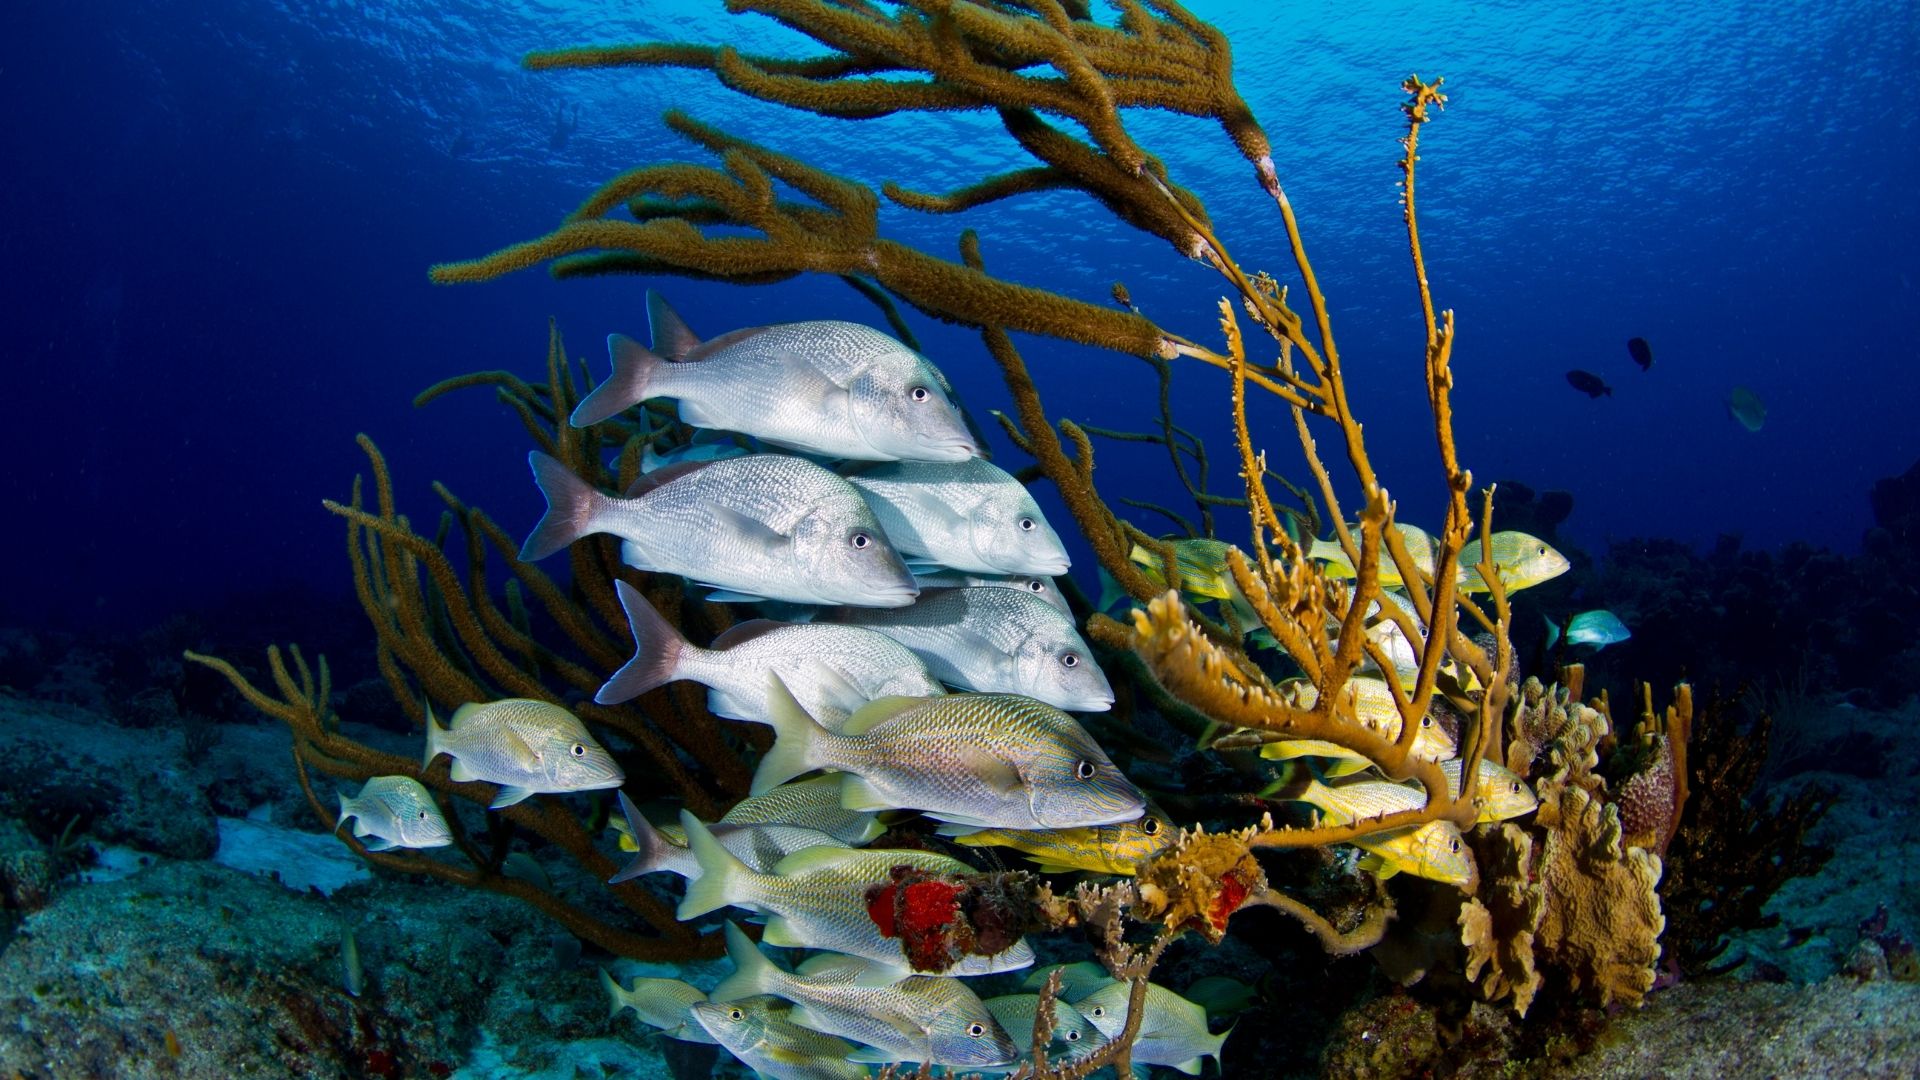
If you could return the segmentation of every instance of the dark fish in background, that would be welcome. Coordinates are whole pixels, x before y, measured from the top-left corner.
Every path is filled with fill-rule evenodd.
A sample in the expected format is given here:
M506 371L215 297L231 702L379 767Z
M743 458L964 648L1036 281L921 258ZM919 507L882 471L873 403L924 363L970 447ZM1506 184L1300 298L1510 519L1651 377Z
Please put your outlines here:
M1571 386L1593 399L1603 395L1611 396L1612 390L1598 375L1582 370L1575 369L1567 372L1565 376Z
M1629 339L1627 346L1630 355L1634 362L1644 371L1650 369L1653 362L1653 357L1650 345L1644 338L1636 337Z
M1726 402L1727 414L1750 432L1758 432L1763 426L1767 413L1766 407L1760 398L1751 390L1743 386L1737 386L1730 391Z

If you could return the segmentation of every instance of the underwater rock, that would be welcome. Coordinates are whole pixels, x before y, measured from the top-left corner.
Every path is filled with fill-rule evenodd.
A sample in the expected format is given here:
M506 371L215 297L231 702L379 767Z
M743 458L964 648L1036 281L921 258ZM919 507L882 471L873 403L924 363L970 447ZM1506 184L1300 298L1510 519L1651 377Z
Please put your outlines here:
M117 727L98 714L64 705L0 697L0 815L19 818L41 835L58 835L68 822L78 817L81 830L95 838L182 859L202 858L213 852L216 838L213 813L186 757L184 739L179 731L136 730Z
M222 817L217 819L220 841L212 860L219 865L269 879L298 892L311 890L327 896L348 885L371 880L369 869L341 841L328 834L301 831L258 820Z
M1869 500L1877 527L1886 529L1898 546L1910 549L1920 544L1920 459L1903 473L1877 480L1869 493Z

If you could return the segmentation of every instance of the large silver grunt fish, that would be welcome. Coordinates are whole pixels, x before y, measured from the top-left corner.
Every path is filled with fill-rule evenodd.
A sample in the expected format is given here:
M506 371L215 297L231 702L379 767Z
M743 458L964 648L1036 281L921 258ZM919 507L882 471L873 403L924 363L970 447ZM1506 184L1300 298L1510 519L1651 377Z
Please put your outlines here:
M825 729L805 713L775 676L769 676L770 717L777 733L775 744L763 757L753 780L758 792L816 768L843 771L842 804L852 809L915 808L938 820L987 828L1056 829L1102 825L1133 820L1145 811L1144 797L1077 721L1057 708L1027 697L1002 694L959 694L930 698L884 698L862 707L842 725L842 734Z
M712 599L731 600L767 598L797 602L889 607L910 605L919 590L859 494L846 481L822 467L794 456L767 454L681 464L642 475L622 498L599 493L553 457L534 450L528 458L549 508L524 545L519 558L528 562L546 557L593 533L607 533L622 539L622 560L639 569L675 574L723 591Z
M1006 471L980 458L956 462L901 462L876 464L841 470L843 475L864 494L891 543L912 564L930 564L972 573L1050 575L1064 574L1070 567L1066 549L1026 487Z
M910 966L899 939L884 936L868 910L867 888L889 880L893 867L905 865L936 874L968 874L972 868L948 856L918 850L817 847L795 853L777 865L772 873L758 873L725 850L703 823L683 809L680 820L702 873L690 881L676 913L683 921L732 905L769 915L763 940L772 945L832 950L902 968ZM1034 952L1023 939L992 957L967 956L941 975L966 976L1021 969L1033 964Z
M648 399L677 398L681 419L692 426L746 433L775 446L851 460L959 461L978 455L979 447L949 395L946 381L927 359L885 333L854 322L810 321L737 330L702 343L656 293L648 292L648 306L654 341L651 350L618 333L608 338L612 375L578 404L569 421L576 427L589 426Z
M452 757L450 777L456 782L485 781L501 786L489 809L511 806L536 793L561 793L619 787L625 778L620 768L577 717L557 706L533 699L505 699L488 703L462 705L453 713L449 728L440 728L429 707L426 718L427 734L423 765L429 765L442 752Z
M1022 694L1061 708L1079 711L1105 711L1111 707L1115 695L1071 619L1043 600L1019 590L991 586L928 590L913 605L884 613L845 607L821 613L818 620L870 627L894 638L918 654L935 676L950 685L981 692Z
M624 581L614 583L635 641L634 657L607 680L594 699L603 705L626 701L673 680L688 679L709 686L708 707L716 716L767 723L767 674L776 672L809 712L830 726L868 701L885 696L931 696L946 692L913 651L886 635L860 627L831 624L790 624L757 619L732 626L706 649L692 645L638 591Z
M794 1002L793 1020L801 1025L873 1047L877 1053L859 1055L854 1059L887 1062L908 1061L977 1068L1011 1062L1017 1053L1016 1042L963 980L921 975L877 964L794 974L779 968L731 921L725 928L728 955L736 970L713 989L710 999L719 1003L768 993Z

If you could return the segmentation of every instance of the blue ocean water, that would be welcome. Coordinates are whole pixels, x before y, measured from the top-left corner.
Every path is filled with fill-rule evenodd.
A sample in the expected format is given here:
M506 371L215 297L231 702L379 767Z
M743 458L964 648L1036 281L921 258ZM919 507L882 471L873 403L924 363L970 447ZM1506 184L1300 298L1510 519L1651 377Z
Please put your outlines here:
M604 179L641 162L696 156L658 122L669 106L874 183L891 178L933 191L1024 163L986 117L937 115L852 123L801 116L732 95L690 71L527 73L524 51L583 43L678 38L799 54L806 44L766 19L726 16L720 3L209 3L10 4L0 16L0 262L6 277L0 347L9 364L1 500L8 518L3 622L132 625L237 593L348 587L339 523L319 506L365 468L352 435L378 439L417 521L438 514L428 483L439 479L519 532L539 515L516 420L479 391L413 410L412 395L441 377L496 366L539 377L549 315L596 366L608 331L643 332L642 288L659 286L702 333L811 316L874 320L869 304L832 279L746 289L668 279L553 282L538 272L479 287L432 287L425 267L542 233ZM1423 135L1422 226L1437 300L1457 311L1461 454L1481 481L1507 477L1576 496L1566 535L1596 551L1612 538L1658 534L1700 543L1729 531L1762 548L1799 538L1851 550L1868 523L1867 487L1920 456L1912 328L1920 315L1920 215L1904 181L1920 157L1920 124L1901 90L1920 75L1920 19L1911 3L1398 3L1358 0L1337 6L1195 2L1235 42L1238 83L1277 144L1276 160L1327 293L1376 461L1409 521L1433 521L1441 499L1420 375L1420 333L1395 190L1401 78L1445 75L1451 106ZM888 234L945 253L961 226L979 227L992 269L1094 301L1120 279L1152 318L1208 341L1220 286L1209 271L1116 224L1084 199L1061 194L951 219L887 210ZM1147 112L1134 130L1207 205L1242 262L1290 274L1278 219L1215 128ZM1128 358L1033 341L1027 357L1055 416L1138 429L1152 418L1152 373ZM917 320L925 345L978 413L1007 402L976 336ZM1110 446L1099 457L1105 493L1172 503L1179 492L1162 455ZM1211 434L1225 430L1224 376L1182 367L1174 396L1182 421ZM1722 402L1735 384L1753 388L1771 411L1757 434L1729 421ZM1602 374L1615 393L1590 401L1562 379L1574 367ZM1282 412L1267 410L1278 465L1299 475ZM1636 334L1653 343L1655 366L1642 374L1624 348ZM1232 493L1232 468L1221 462L1214 488Z

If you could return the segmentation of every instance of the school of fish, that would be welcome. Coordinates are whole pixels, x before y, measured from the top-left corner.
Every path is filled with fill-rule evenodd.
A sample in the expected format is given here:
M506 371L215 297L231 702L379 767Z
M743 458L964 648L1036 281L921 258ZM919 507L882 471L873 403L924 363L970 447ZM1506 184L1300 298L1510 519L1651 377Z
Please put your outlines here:
M610 336L611 375L580 402L568 422L587 427L658 397L676 400L682 421L706 430L688 448L645 457L643 475L623 493L601 492L544 453L529 459L547 508L520 555L541 560L596 532L618 538L624 563L706 588L708 601L761 604L774 618L745 620L704 646L691 642L635 587L615 582L634 642L633 658L609 676L594 700L618 704L682 679L703 685L713 714L772 728L748 797L712 823L680 810L677 823L651 822L623 789L611 825L629 859L613 883L662 872L685 878L681 920L727 910L762 924L758 943L733 920L722 928L734 972L708 992L674 979L602 977L615 1016L627 1008L666 1038L719 1044L761 1076L783 1080L868 1077L871 1064L916 1063L979 1071L1010 1071L1028 1054L1039 997L1029 992L982 1000L964 979L1031 967L1035 954L1023 939L992 956L970 956L939 975L913 971L899 939L881 933L866 896L898 866L959 875L973 868L934 851L865 847L886 829L881 816L916 810L957 845L1018 850L1047 871L1130 875L1177 834L1069 711L1106 711L1115 697L1054 581L1070 563L1064 546L1023 484L987 461L943 375L923 356L881 332L854 323L819 321L740 330L703 342L657 294L648 293L652 344ZM505 810L530 797L622 788L625 773L572 712L539 700L463 704L443 727L428 707L423 770L446 756L452 781L494 785L489 809ZM1423 806L1420 787L1364 776L1368 762L1334 745L1293 741L1265 748L1290 771L1267 794L1310 804L1323 822L1346 822ZM339 797L338 825L371 851L453 844L447 805L412 777L387 776ZM1128 985L1076 968L1054 1009L1052 1060L1090 1055L1124 1025ZM1194 1071L1224 1043L1201 1007L1155 985L1133 1061ZM1451 822L1359 839L1363 868L1464 883L1473 871ZM1179 585L1196 599L1221 601L1251 633L1257 622L1226 567L1227 544L1177 542ZM1496 534L1491 562L1510 591L1563 573L1566 560L1532 536ZM1390 740L1402 725L1385 677L1355 677L1340 708ZM1483 761L1476 787L1484 821L1531 811L1534 797L1521 779ZM1413 745L1417 756L1442 763L1456 793L1460 767L1453 735L1428 717ZM1317 540L1308 549L1335 577L1353 570L1339 547ZM1416 564L1430 575L1433 545L1423 532L1401 527ZM1477 547L1462 560L1460 589L1483 592ZM791 971L763 950L767 945L809 951ZM1282 684L1293 705L1312 707L1311 685ZM1159 555L1136 548L1135 561L1165 580ZM1407 642L1378 638L1398 669Z

